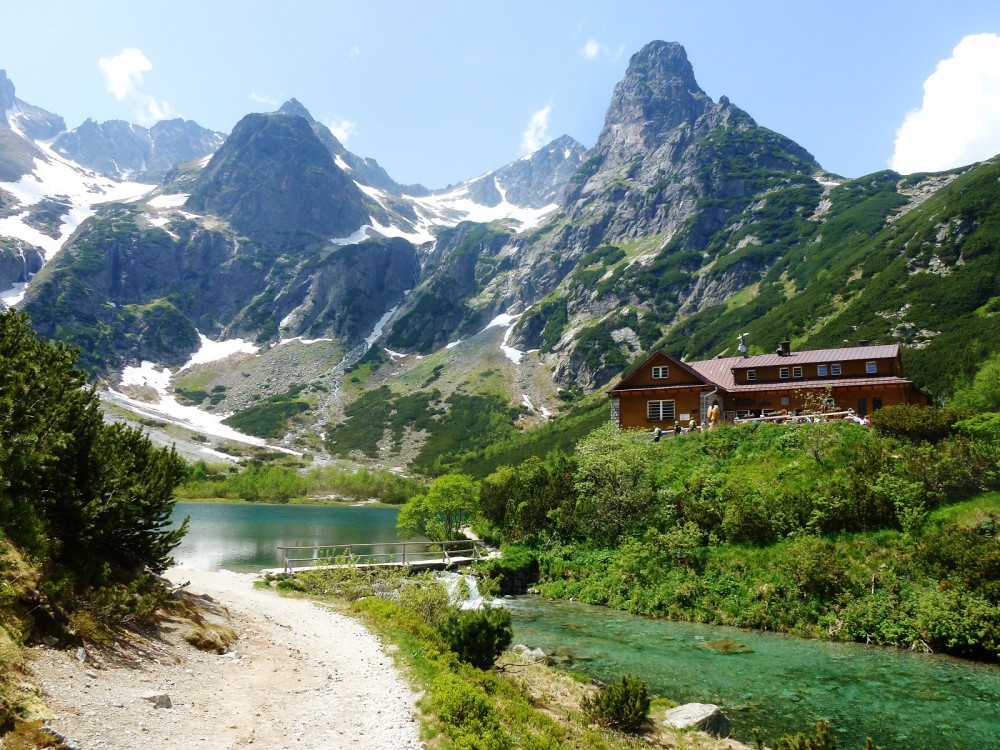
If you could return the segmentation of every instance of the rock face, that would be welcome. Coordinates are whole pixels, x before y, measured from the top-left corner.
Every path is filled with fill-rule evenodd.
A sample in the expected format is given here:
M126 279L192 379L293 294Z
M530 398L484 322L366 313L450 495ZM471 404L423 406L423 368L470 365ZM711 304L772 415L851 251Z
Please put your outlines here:
M469 197L481 205L495 206L504 200L517 205L533 208L540 208L561 202L568 182L583 162L586 152L584 147L568 135L564 135L530 155L469 182Z
M425 273L419 284L408 297L386 331L385 337L388 347L403 351L432 352L453 340L481 331L500 310L497 305L484 305L476 298L483 285L502 263L498 256L509 240L510 234L479 224L463 223L454 228L441 231L431 255L424 259Z
M114 120L101 123L88 119L80 126L59 136L53 143L53 148L62 155L84 166L112 177L137 179L153 182L165 176L175 165L211 154L223 143L224 135L204 128L195 122L179 119L158 122L149 129L126 121Z
M522 350L538 346L554 355L558 379L589 389L605 382L639 353L654 345L679 313L690 314L716 304L759 280L768 267L757 258L713 271L711 262L735 249L719 241L754 205L787 200L789 214L819 198L820 189L813 176L821 169L810 154L792 141L762 127L724 97L715 103L698 85L684 49L676 43L652 42L631 58L625 77L615 88L598 142L567 185L561 216L554 221L544 239L510 251L522 259L508 287L534 291L512 341ZM626 247L641 244L648 249L630 262L599 252L602 247ZM548 296L543 307L535 303L543 294Z
M336 163L328 150L318 139L305 118L296 116L251 114L242 119L199 177L187 202L187 207L193 211L217 215L227 220L239 232L268 247L321 241L350 235L370 219L360 190Z
M27 104L16 98L14 84L7 78L5 70L0 70L0 182L15 182L32 170L35 158L43 158L40 150L31 142L18 133L25 133L30 139L34 133L48 137L63 128L62 118ZM0 189L0 217L11 211L12 197Z
M719 737L728 737L730 730L730 721L722 712L719 706L713 704L691 703L676 707L667 711L664 715L663 723L667 726L680 729L694 728Z
M415 286L420 266L415 246L402 239L380 239L343 247L317 243L286 247L282 253L252 243L224 229L209 229L181 215L162 229L145 225L139 207L116 205L82 227L59 254L56 265L47 266L29 288L23 305L38 332L52 337L58 327L63 337L82 347L81 363L97 373L134 359L175 365L198 347L198 331L213 336L225 334L264 341L277 335L342 338L352 347L368 336L382 315L402 300L405 292Z
M11 287L16 283L26 282L41 269L44 262L44 255L41 249L20 240L0 238L0 290L5 290Z
M16 98L14 83L7 78L5 70L0 70L0 117L3 123L9 125L14 125L31 139L46 140L65 130L65 124L63 118L38 107L29 104Z
M430 191L420 185L401 185L392 179L374 159L359 157L348 150L333 134L326 126L316 121L305 106L293 97L280 107L277 113L306 119L313 131L334 157L339 157L347 166L353 177L363 184L397 195L406 194L416 196L427 195Z
M811 155L792 141L757 125L748 114L723 97L716 103L699 88L682 45L653 41L632 57L624 78L615 88L598 141L584 165L567 188L567 208L570 220L597 216L599 229L589 229L580 239L591 237L589 244L660 234L668 239L689 222L696 221L695 231L687 230L684 245L698 247L760 190L749 177L763 172L798 173L810 177L820 168ZM701 201L708 198L716 202L709 212ZM718 201L733 201L719 211Z

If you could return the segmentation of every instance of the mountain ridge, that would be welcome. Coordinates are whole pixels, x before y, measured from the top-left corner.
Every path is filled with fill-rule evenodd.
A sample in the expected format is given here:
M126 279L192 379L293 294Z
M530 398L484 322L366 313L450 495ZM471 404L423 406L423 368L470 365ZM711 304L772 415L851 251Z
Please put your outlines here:
M634 361L658 346L687 359L730 353L737 333L750 332L752 345L772 350L779 340L827 346L855 337L903 343L916 378L939 395L1000 346L991 162L936 175L903 176L886 171L851 180L826 173L805 148L761 125L723 96L716 103L701 90L681 44L654 41L636 53L612 95L601 133L590 151L567 136L492 172L437 191L398 185L372 160L354 156L295 99L275 112L244 117L213 156L175 166L156 189L138 202L108 205L87 221L29 287L23 304L43 331L83 346L89 365L108 376L143 357L178 365L198 347L199 335L249 338L264 347L289 338L330 339L345 350L363 345L368 352L350 371L323 379L326 397L303 397L310 425L329 417L327 436L370 393L401 388L447 422L465 397L512 405L519 417L497 412L497 424L537 425L566 405L607 385ZM219 395L208 407L238 412L253 407L221 370L208 379ZM313 383L252 377L266 397ZM317 438L292 420L288 435L321 451ZM919 299L929 289L949 302L950 318ZM170 272L155 257L174 257Z

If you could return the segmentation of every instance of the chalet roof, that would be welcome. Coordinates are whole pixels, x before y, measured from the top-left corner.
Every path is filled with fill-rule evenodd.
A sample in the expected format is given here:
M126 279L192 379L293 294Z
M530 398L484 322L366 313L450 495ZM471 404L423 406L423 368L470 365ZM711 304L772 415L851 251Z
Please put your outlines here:
M808 380L798 379L782 380L777 382L755 383L734 385L725 389L731 392L737 393L768 391L788 391L822 389L828 387L834 390L838 388L855 388L861 386L908 386L913 384L909 379L893 376L871 377L847 377L824 378Z
M738 362L744 362L749 358L739 357L719 358L715 359L689 362L688 366L704 378L726 390L732 390L735 386L734 376L732 370Z
M760 382L744 384L736 384L733 370L772 366L792 366L813 363L843 362L860 360L867 361L883 358L893 358L898 355L899 345L885 345L804 351L787 355L758 355L747 357L741 356L689 362L688 366L710 382L730 392L743 392L777 390L790 390L848 386L861 386L878 384L911 383L904 378L885 376L864 378L832 376L827 378L805 380L797 378L775 382Z
M632 382L639 374L645 366L655 359L666 360L672 366L678 367L688 372L696 378L702 379L705 377L699 372L691 367L690 363L686 363L662 350L658 350L653 353L630 374L606 392L610 394L631 390L643 390L654 386L641 386L637 388ZM680 387L675 384L671 385L663 384L667 387ZM689 386L698 384L685 384Z
M894 358L899 354L899 344L889 344L800 351L791 351L788 355L771 354L732 358L728 360L736 362L729 367L748 368L796 365L818 363L856 361L863 360L868 361L877 359ZM689 365L701 364L693 362Z
M842 363L852 361L867 361L899 357L899 345L893 344L800 351L786 355L770 354L745 357L741 356L684 362L662 351L654 352L634 372L607 392L613 394L634 391L664 391L675 389L697 387L697 383L632 386L632 381L639 371L653 359L664 359L685 369L704 381L706 386L716 386L731 393L770 391L793 391L801 389L815 389L880 385L884 386L911 385L912 381L895 376L858 377L854 376L836 376L806 380L800 378L768 382L759 382L739 384L735 383L734 370L775 366L792 366L817 363Z

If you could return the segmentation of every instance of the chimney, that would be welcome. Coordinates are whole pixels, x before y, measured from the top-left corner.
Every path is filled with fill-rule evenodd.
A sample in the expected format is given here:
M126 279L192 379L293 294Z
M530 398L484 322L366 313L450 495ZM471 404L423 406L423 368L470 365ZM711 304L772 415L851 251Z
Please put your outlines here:
M859 341L859 346L863 347L867 347L869 344L869 340L865 339L863 339Z
M790 355L790 341L787 340L780 343L780 353L782 356L786 356Z

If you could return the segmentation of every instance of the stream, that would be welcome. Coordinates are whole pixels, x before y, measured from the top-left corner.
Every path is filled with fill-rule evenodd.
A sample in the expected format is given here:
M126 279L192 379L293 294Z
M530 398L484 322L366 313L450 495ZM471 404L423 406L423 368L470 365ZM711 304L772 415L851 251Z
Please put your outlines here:
M767 740L795 732L812 732L819 717L831 721L839 750L860 750L868 736L883 750L1000 749L1000 666L852 643L833 643L754 631L651 619L600 607L524 595L504 602L514 619L514 642L538 648L555 657L557 667L609 681L628 673L645 679L653 694L678 702L718 703L732 722L734 737L749 743L753 726L760 728ZM243 572L281 566L276 546L399 541L395 529L396 509L377 506L328 506L177 503L174 518L191 517L190 531L174 554L179 563L206 570L228 569Z

